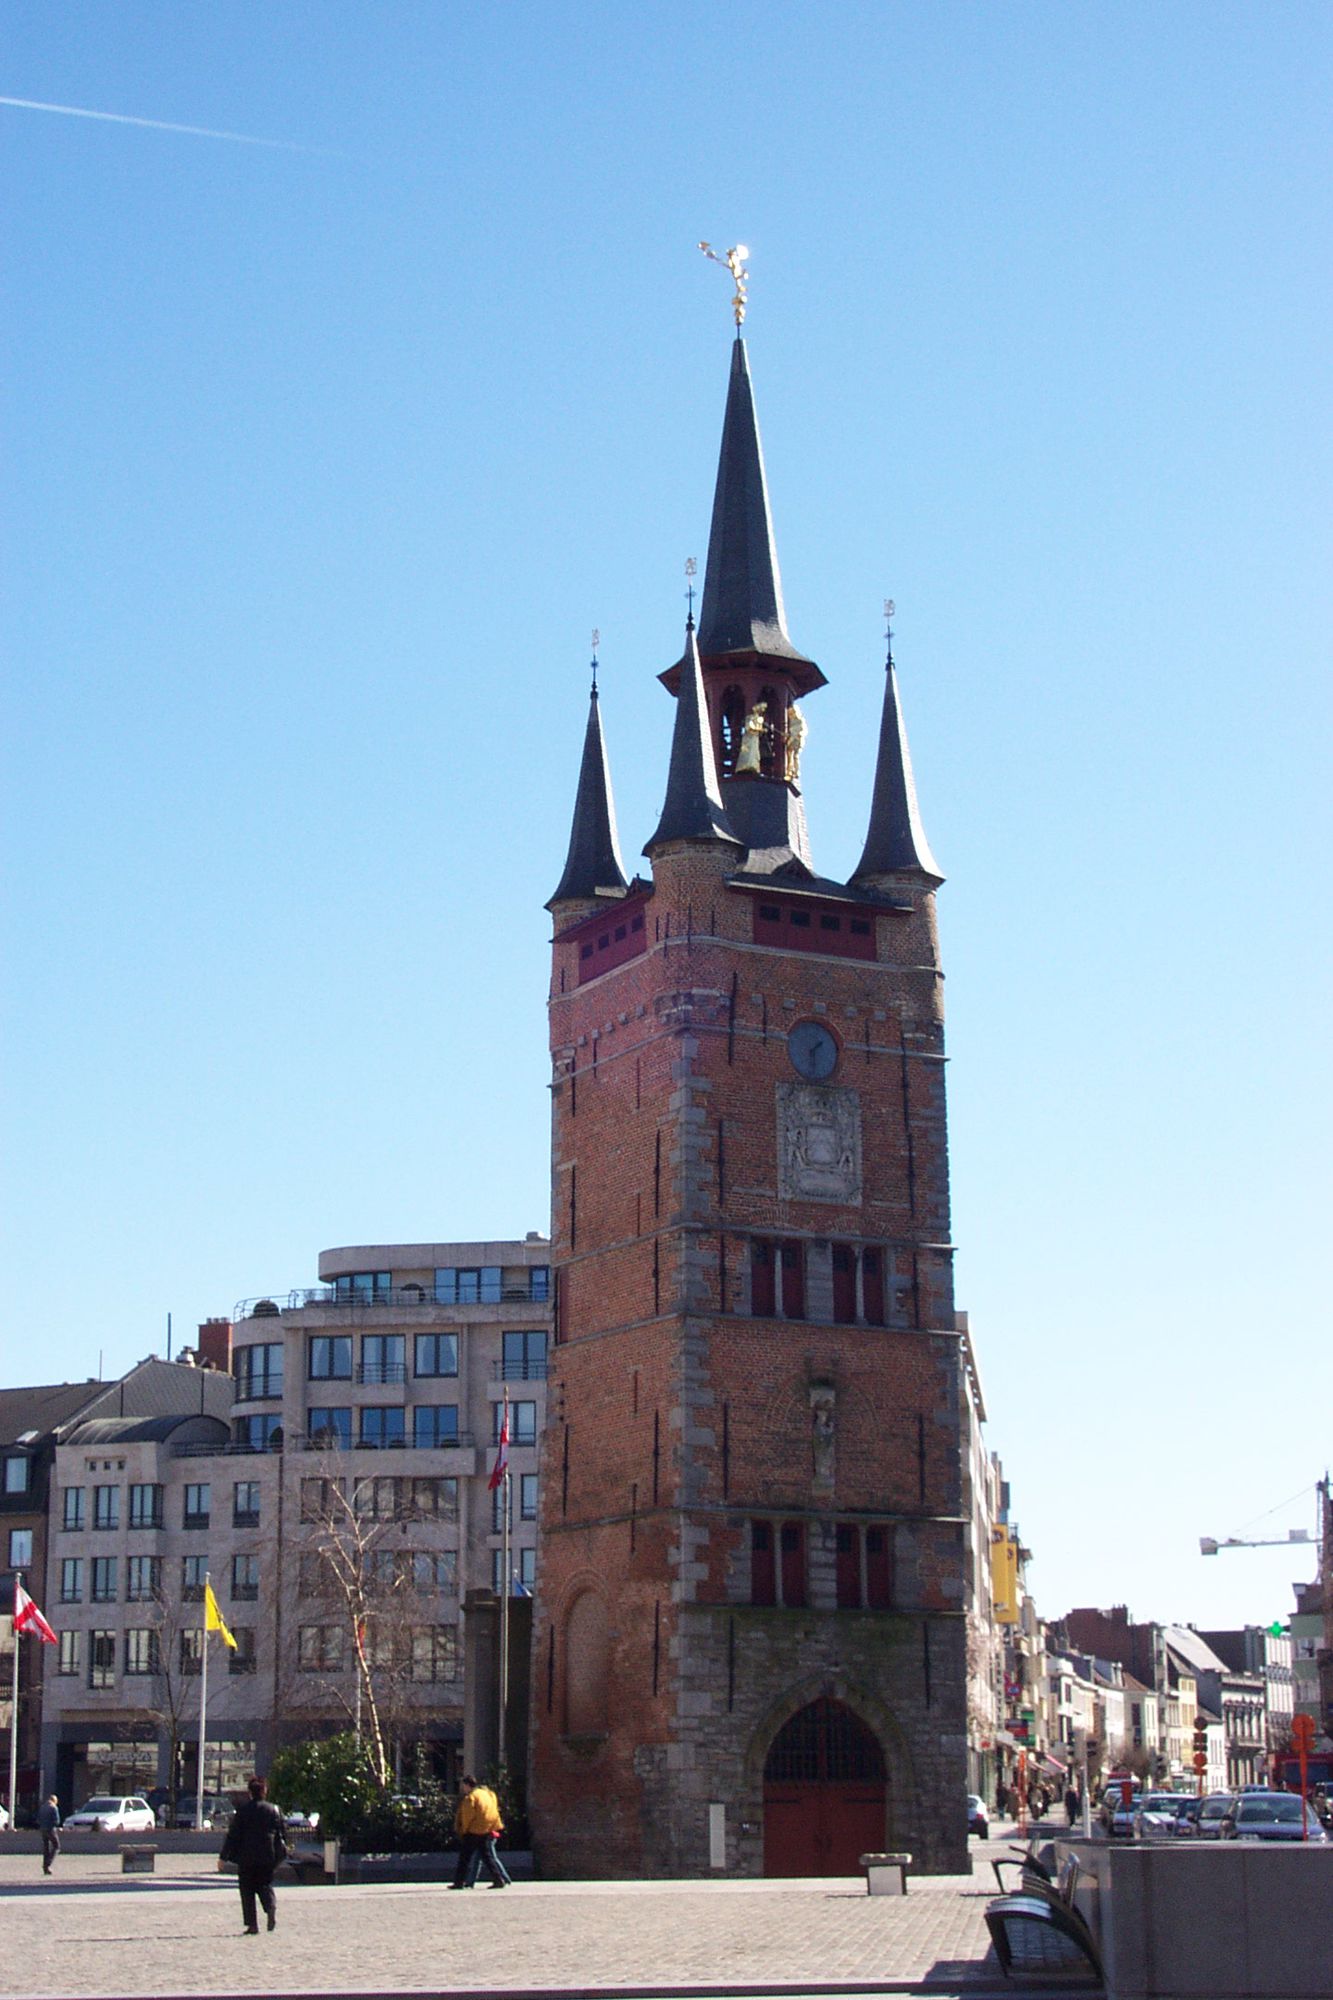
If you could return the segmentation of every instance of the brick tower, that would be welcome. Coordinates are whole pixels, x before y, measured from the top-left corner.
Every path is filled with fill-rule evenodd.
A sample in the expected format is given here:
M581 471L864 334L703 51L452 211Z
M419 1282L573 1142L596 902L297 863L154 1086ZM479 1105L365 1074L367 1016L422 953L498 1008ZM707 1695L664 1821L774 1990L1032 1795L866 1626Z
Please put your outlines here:
M651 877L625 876L594 687L566 866L555 896L551 1031L555 1340L543 1461L533 1684L532 1818L542 1866L557 1874L845 1874L863 1849L908 1848L926 1870L965 1869L965 1660L960 1462L960 1358L952 1295L940 974L934 906L940 878L920 822L891 655L864 853L848 883L822 877L812 862L800 785L801 701L826 683L788 635L745 346L734 344L699 627L662 680L676 701L665 802L646 852Z

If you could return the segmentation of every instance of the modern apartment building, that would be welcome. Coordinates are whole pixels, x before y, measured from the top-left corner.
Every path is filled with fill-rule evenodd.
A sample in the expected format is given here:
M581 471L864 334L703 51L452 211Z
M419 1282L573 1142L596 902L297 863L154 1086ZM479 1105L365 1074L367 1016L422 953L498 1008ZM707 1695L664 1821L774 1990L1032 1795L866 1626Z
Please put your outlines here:
M210 1643L206 1783L232 1785L280 1742L353 1725L380 1732L388 1757L405 1777L425 1768L452 1782L464 1752L464 1616L470 1594L480 1616L505 1589L503 1494L487 1488L507 1401L510 1427L509 1591L526 1596L535 1576L538 1435L544 1418L549 1280L547 1240L535 1233L522 1241L360 1246L321 1254L317 1286L253 1298L200 1329L200 1357L228 1369L220 1415L83 1423L58 1447L53 1482L49 1606L61 1645L48 1650L43 1765L66 1806L97 1790L170 1783L172 1754L185 1791L196 1782L204 1585L209 1580L237 1647Z

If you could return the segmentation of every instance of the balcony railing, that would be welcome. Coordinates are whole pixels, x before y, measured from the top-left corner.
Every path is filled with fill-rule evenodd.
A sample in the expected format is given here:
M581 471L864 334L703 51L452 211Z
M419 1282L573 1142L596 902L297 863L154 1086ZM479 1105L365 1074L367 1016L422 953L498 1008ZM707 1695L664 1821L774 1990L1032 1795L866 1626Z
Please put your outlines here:
M407 1378L406 1363L381 1363L363 1362L358 1365L356 1377L359 1384L369 1385L403 1384Z
M234 1322L279 1316L283 1312L313 1308L435 1307L449 1313L481 1306L534 1305L550 1309L550 1295L536 1298L525 1285L506 1284L498 1291L470 1299L438 1299L433 1286L413 1282L355 1294L339 1293L333 1284L293 1289L287 1292L262 1295L237 1302L233 1312Z
M546 1381L549 1363L545 1359L533 1360L502 1360L492 1364L491 1379L509 1381Z

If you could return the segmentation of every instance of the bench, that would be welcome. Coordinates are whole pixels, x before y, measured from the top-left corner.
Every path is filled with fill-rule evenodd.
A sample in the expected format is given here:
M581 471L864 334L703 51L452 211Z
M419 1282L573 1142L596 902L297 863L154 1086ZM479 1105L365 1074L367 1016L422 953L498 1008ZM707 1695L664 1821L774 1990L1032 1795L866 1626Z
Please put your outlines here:
M1062 1866L1054 1882L1034 1854L1023 1857L1022 1887L1018 1892L1002 1894L988 1905L984 1916L1002 1972L1009 1979L1016 1967L1020 1974L1036 1972L1085 1970L1101 1984L1104 1974L1098 1946L1085 1919L1073 1904L1080 1871L1077 1859L1071 1856Z
M121 1845L122 1874L154 1873L156 1857L158 1850L156 1845Z

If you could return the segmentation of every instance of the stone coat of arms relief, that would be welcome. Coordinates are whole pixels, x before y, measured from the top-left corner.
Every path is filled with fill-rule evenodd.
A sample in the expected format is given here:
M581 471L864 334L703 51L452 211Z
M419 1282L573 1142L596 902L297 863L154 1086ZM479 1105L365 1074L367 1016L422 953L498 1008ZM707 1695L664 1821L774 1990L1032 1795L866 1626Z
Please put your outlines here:
M777 1085L777 1127L780 1197L787 1199L858 1205L862 1202L862 1154L860 1095L853 1089L808 1083L784 1083Z

